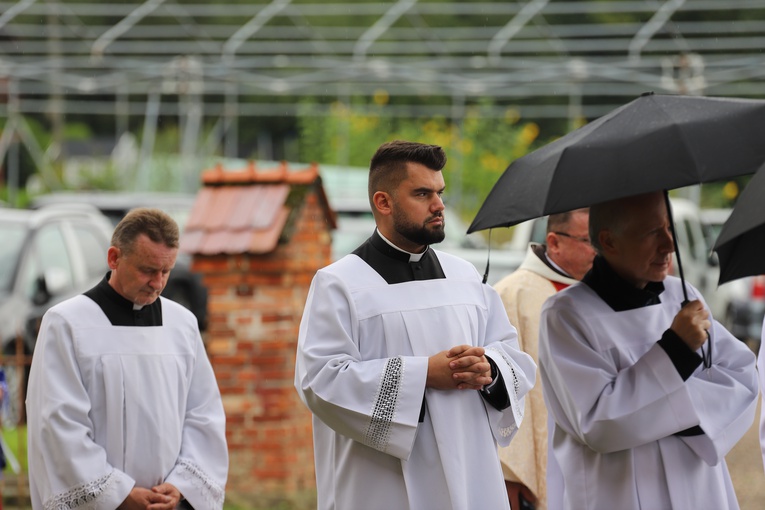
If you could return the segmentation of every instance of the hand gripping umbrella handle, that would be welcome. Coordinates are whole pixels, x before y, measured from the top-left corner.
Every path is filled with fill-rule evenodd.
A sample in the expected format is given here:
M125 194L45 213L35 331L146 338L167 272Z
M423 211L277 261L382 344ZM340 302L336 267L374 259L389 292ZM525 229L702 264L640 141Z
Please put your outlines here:
M678 274L681 280L681 283L684 299L680 306L684 306L689 302L685 279L682 267L681 257L676 235L675 234L675 228L669 196L668 190L664 189L664 197L668 215L668 219L672 229L672 234L673 242L678 268ZM712 341L708 329L707 332L707 348L706 353L703 344L701 350L703 364L706 369L710 368L712 364Z
M703 365L705 369L709 369L712 364L712 342L709 330L706 330L707 341L706 344L708 348L705 352L704 345L700 347ZM689 300L685 299L681 304L681 307L683 307L689 303Z

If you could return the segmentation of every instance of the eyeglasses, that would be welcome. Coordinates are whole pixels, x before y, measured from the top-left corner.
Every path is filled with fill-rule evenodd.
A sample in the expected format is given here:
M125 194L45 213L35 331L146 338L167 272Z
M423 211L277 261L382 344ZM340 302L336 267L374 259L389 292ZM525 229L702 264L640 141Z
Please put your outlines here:
M591 243L589 238L574 236L564 232L553 231L552 233L572 239L589 245Z

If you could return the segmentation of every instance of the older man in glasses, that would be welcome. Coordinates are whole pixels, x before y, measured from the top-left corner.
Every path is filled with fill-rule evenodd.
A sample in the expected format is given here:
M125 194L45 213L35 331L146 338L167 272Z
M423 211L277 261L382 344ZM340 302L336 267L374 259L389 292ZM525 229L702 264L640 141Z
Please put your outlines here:
M531 243L528 248L527 255L519 268L499 282L495 286L502 299L511 323L517 327L520 348L537 360L539 323L542 305L548 297L582 279L592 265L595 252L590 243L588 231L589 209L580 209L573 211L549 216L545 244ZM546 490L546 474L548 467L547 443L548 439L547 414L543 398L541 384L537 384L530 392L527 401L525 421L516 438L509 447L500 449L500 455L509 498L512 508L559 508L560 504L556 499L554 490ZM549 467L551 472L556 469L553 458Z

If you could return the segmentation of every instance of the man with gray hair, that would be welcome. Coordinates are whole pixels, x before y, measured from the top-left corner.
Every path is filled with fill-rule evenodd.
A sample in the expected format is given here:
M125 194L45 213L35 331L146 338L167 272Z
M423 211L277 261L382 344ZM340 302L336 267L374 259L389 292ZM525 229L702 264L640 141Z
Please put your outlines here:
M669 275L674 247L672 229L662 191L629 197L590 207L590 238L597 251L592 269L578 285L572 286L547 300L542 311L540 330L540 371L546 403L554 422L552 449L563 474L565 510L637 509L738 509L738 505L724 457L753 423L758 394L754 354L711 316L701 294L686 283L691 302L685 303L681 280Z
M494 286L501 298L510 321L517 329L520 348L538 362L538 350L539 322L542 306L547 298L582 279L591 267L595 252L590 243L588 229L589 210L586 208L548 216L544 244L530 243L525 258L517 270L502 279ZM559 508L560 502L554 490L560 483L555 483L558 470L553 459L548 458L548 419L541 386L538 380L528 395L524 426L520 429L516 438L508 447L500 449L500 456L511 508L523 508L520 502L525 501L540 510ZM548 469L553 479L552 487L547 487Z
M224 413L218 387L199 332L195 315L180 305L159 296L176 261L179 239L178 227L168 215L157 209L133 209L116 227L106 256L110 271L95 288L50 308L43 318L33 358L27 397L29 470L32 505L34 509L86 508L136 510L171 510L179 506L201 510L222 510L228 466Z

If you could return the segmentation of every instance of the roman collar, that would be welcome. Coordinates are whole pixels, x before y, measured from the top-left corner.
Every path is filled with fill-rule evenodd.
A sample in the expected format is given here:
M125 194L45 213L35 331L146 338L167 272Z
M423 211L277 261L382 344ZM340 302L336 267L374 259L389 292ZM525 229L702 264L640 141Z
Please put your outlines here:
M418 260L410 262L411 254L398 249L390 244L375 230L371 237L352 253L358 256L373 268L389 284L395 284L418 280L445 278L443 270L434 251L429 246Z
M641 290L628 282L616 273L602 256L597 255L590 270L585 276L582 281L591 288L615 311L625 311L662 303L659 296L664 290L663 282L650 282Z
M149 305L145 305L140 309L134 309L134 304L122 296L110 286L108 282L111 275L111 270L105 276L96 286L83 294L98 304L113 326L162 326L162 317L161 302L159 298Z

